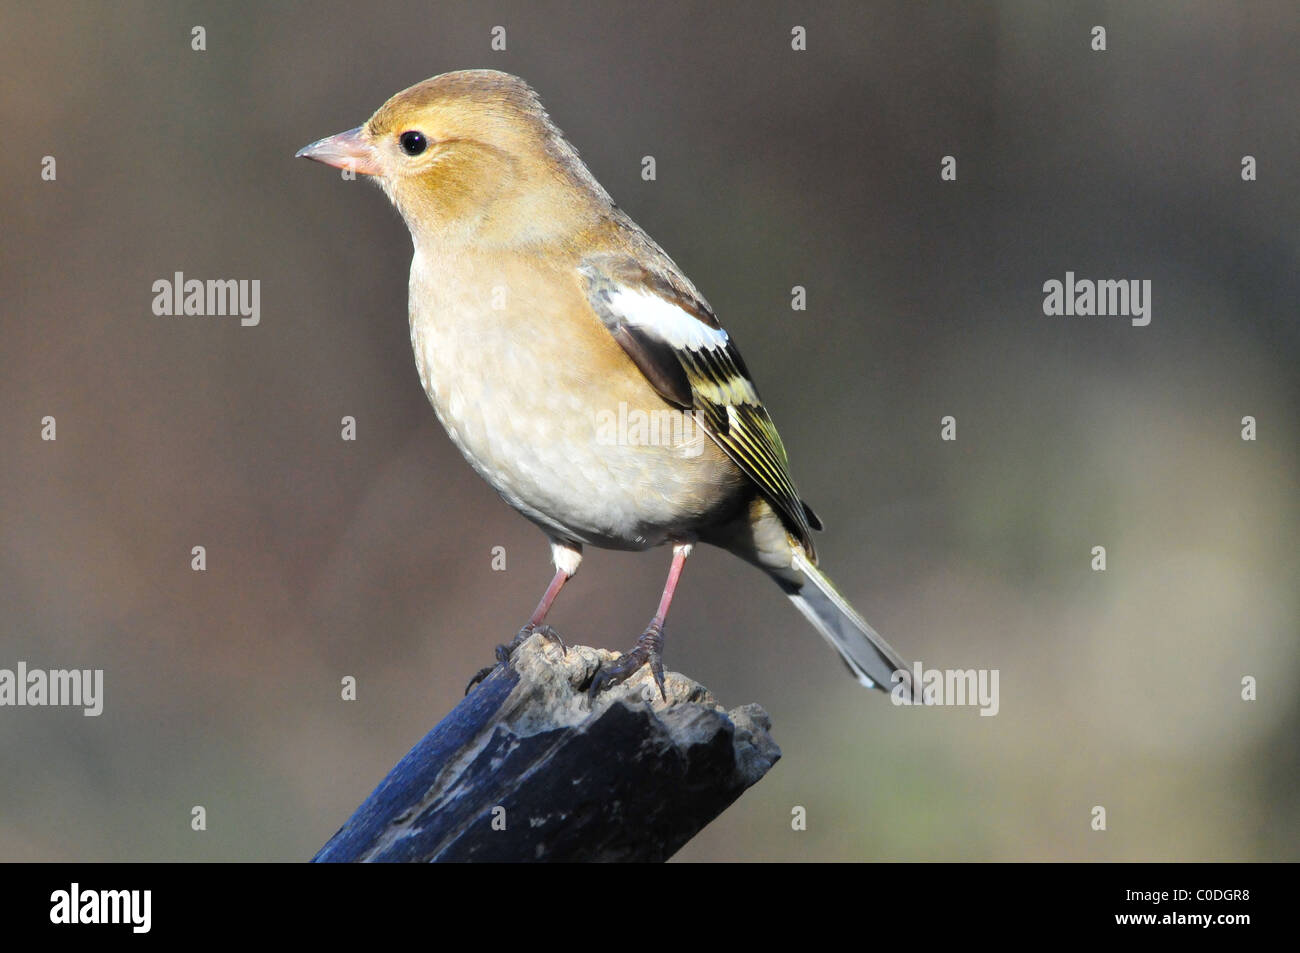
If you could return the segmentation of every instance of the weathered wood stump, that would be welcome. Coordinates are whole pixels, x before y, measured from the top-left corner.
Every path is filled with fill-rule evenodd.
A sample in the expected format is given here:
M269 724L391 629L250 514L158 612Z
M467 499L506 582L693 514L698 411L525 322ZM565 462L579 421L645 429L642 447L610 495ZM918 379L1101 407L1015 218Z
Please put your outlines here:
M702 686L677 673L666 674L667 701L661 698L647 668L590 702L584 689L600 662L615 659L616 654L583 646L562 649L535 635L518 649L509 668L498 668L403 758L314 859L318 862L383 861L665 861L768 771L780 756L765 711L753 704L725 712Z

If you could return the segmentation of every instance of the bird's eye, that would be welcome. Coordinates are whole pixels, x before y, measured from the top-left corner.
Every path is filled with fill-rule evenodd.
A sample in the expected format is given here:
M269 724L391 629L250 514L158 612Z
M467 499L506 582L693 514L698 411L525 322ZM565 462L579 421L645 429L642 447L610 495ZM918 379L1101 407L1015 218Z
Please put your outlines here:
M415 156L424 152L427 147L427 139L423 134L417 131L408 131L401 134L399 138L399 142L402 149L408 156Z

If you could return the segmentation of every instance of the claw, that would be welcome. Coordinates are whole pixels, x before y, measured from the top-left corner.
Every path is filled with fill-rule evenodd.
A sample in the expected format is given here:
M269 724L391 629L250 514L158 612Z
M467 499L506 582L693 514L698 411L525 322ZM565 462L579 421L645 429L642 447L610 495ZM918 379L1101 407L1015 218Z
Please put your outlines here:
M635 648L606 667L602 667L594 676L588 691L588 700L593 700L602 692L627 680L643 666L648 664L663 701L667 702L662 657L663 630L661 625L653 622L639 638Z
M496 666L488 666L477 672L471 679L466 686L464 692L466 696L479 684L495 670Z
M530 623L521 628L512 641L508 644L497 646L495 650L497 665L483 668L472 677L465 689L465 696L492 673L496 667L507 667L514 653L522 643L534 634L539 634L547 641L560 647L563 653L567 656L567 647L557 631L549 625L534 625Z
M664 670L661 657L657 654L650 659L651 671L663 701L667 702Z
M536 634L540 635L551 644L558 645L561 650L563 655L567 656L567 646L558 632L552 626L543 624L532 630L531 634Z

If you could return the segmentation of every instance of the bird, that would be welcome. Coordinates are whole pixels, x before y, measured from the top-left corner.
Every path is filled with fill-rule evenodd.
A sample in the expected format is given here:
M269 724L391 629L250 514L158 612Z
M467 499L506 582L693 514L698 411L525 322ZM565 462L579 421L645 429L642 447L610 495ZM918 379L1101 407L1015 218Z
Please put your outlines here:
M708 302L665 251L612 200L547 113L535 91L519 76L475 68L436 75L391 96L363 125L309 144L296 154L376 181L409 227L413 250L409 281L410 338L421 385L451 440L478 474L549 538L554 575L530 618L511 643L496 649L499 665L534 632L559 640L545 621L561 589L578 570L586 547L633 551L671 546L671 564L658 608L632 649L597 669L588 686L592 697L626 680L646 665L665 699L663 653L665 622L687 559L698 543L723 548L764 571L835 650L861 684L891 692L907 686L907 664L849 603L819 566L813 535L823 523L796 490L784 445L738 348Z

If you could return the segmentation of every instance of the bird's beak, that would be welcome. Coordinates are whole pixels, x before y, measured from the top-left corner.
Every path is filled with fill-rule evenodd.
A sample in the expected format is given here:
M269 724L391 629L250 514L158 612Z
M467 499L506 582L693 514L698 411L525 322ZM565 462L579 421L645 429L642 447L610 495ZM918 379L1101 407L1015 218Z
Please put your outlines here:
M374 148L363 136L363 127L359 127L319 140L299 150L294 157L306 157L328 165L366 175L380 175L381 171Z

